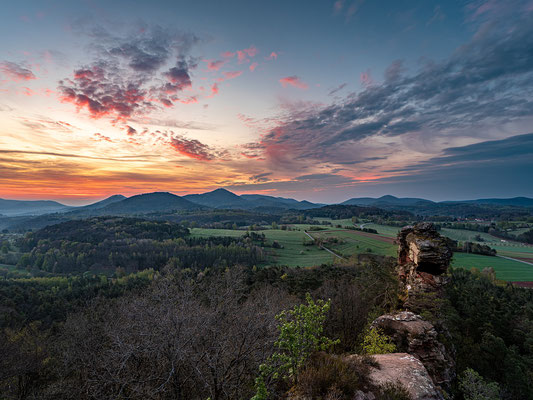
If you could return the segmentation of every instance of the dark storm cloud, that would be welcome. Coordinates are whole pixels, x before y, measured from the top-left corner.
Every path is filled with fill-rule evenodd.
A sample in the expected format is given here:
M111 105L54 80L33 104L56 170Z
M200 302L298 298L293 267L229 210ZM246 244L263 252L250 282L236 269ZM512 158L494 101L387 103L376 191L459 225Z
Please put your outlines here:
M447 59L441 62L426 62L418 72L409 76L404 76L404 69L400 61L393 62L386 72L384 83L367 86L363 92L349 94L342 102L324 107L294 111L279 126L263 137L260 143L267 155L271 153L279 154L280 145L296 159L316 159L332 162L349 162L338 158L337 147L349 142L354 143L373 136L396 136L420 132L443 133L450 130L461 131L485 124L502 124L533 115L533 26L530 13L514 19L512 25L504 21L491 22L479 29L470 42L459 48Z
M196 67L196 63L189 53L192 46L198 42L198 38L191 34L175 33L156 26L123 38L115 36L104 30L96 30L90 35L97 41L92 47L95 53L95 60L90 64L75 70L72 78L67 78L59 82L59 91L64 101L73 103L80 109L86 109L93 118L109 116L119 120L127 120L136 115L144 115L161 105L171 107L179 98L179 93L192 84L190 70Z

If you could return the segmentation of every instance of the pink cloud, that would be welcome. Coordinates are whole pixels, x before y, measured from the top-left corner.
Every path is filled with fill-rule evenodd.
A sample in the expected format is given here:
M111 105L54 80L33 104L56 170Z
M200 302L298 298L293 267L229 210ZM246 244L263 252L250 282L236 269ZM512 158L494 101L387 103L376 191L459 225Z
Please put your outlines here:
M256 159L260 156L257 154L241 152L241 155L246 158L251 159Z
M31 89L27 87L22 87L22 91L21 89L20 93L26 96L31 97L37 95L37 93Z
M169 145L175 150L179 153L188 157L196 159L202 161L210 161L215 157L211 154L209 146L195 139L191 140L179 136L175 136L170 139Z
M224 78L219 78L219 81L233 79L242 75L243 71L231 71L227 72L223 72Z
M344 5L344 0L336 0L334 4L334 11L337 13L341 11Z
M219 93L219 89L217 83L214 83L211 87L211 97L217 95Z
M361 84L365 87L371 86L374 82L371 76L371 74L370 70L368 70L360 74L360 80Z
M198 99L197 96L193 96L183 99L179 99L178 101L183 104L194 104L198 103Z
M264 59L268 60L272 60L277 59L278 55L276 52L271 52L271 54L267 57Z
M256 69L259 64L256 62L252 63L249 67L250 71L252 71L252 72Z
M301 89L308 89L308 85L304 82L300 80L297 76L288 76L290 77L285 77L280 79L279 81L284 88L285 88L290 85L291 86Z
M105 141L113 143L112 142L114 141L107 136L103 135L99 133L96 133L94 134L95 140L100 141Z
M235 53L233 52L228 51L221 53L221 56L224 58L231 58L235 56Z
M258 53L258 49L254 46L252 44L249 48L237 51L237 56L239 63L247 62L251 61L247 57L253 58Z
M27 81L32 80L37 78L32 71L18 64L11 62L6 61L1 63L0 64L0 71L5 75L14 81L18 82L23 81Z
M213 71L217 71L227 62L224 60L202 60L207 63L207 66L208 70Z
M482 14L486 13L495 9L498 7L498 3L493 0L489 0L477 8L474 14L474 18Z

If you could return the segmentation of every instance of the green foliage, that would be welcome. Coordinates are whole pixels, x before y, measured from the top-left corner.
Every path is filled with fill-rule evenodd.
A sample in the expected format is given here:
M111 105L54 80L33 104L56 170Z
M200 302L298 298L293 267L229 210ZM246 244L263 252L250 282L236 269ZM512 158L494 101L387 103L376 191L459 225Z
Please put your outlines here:
M82 273L86 271L113 273L118 267L130 272L151 268L158 270L171 263L174 268L191 268L199 270L214 267L226 267L230 265L252 265L260 263L263 259L263 251L252 241L241 238L219 237L202 238L190 237L188 229L178 224L161 221L151 221L134 218L110 217L102 217L71 221L47 227L34 233L29 234L18 242L22 250L27 252L20 257L17 267L32 270L39 270L51 273Z
M270 376L275 380L286 380L292 383L296 382L298 373L313 352L328 350L339 342L330 339L324 335L324 324L332 302L320 300L315 302L308 292L306 298L307 304L300 304L289 310L283 311L276 316L280 333L278 339L274 344L277 350L260 368L260 375L256 380L256 395L251 399L256 400L262 400L267 398L268 392L266 388L265 379Z
M382 332L380 328L375 327L368 329L364 337L362 347L363 353L368 355L392 353L396 351L396 346L392 343L390 338Z
M446 289L446 297L449 305L442 308L442 317L451 335L450 339L457 352L456 360L458 373L473 367L485 380L498 382L504 392L509 393L509 398L524 399L533 398L533 321L533 291L517 288L511 285L504 287L496 285L483 273L473 274L463 269L451 269L451 280Z
M496 400L500 399L500 392L499 385L494 382L486 382L475 370L468 368L459 376L459 387L465 400Z
M73 312L87 305L90 300L99 296L105 298L117 298L128 292L145 288L149 285L153 278L154 270L145 270L137 273L110 280L104 276L92 275L61 277L39 277L12 279L0 279L0 308L10 311L0 313L0 328L23 326L34 321L40 321L45 328L64 320L69 312Z

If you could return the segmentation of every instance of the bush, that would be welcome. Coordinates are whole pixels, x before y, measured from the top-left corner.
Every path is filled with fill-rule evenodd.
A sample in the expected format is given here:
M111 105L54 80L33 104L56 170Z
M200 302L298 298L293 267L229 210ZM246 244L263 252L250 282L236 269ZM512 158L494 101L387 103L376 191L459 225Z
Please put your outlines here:
M392 343L390 338L382 332L382 330L378 328L370 328L365 335L363 341L363 350L364 354L372 355L375 354L383 354L392 353L396 351L396 346Z
M378 400L410 400L411 398L408 391L400 384L388 383L380 387L380 392L378 396Z
M459 378L459 387L463 395L465 400L496 400L500 399L500 394L499 385L494 382L487 382L474 370L468 367L461 375Z
M322 300L314 301L308 292L306 296L307 304L296 305L293 309L282 312L276 316L280 333L278 339L274 344L278 350L266 362L260 366L260 374L255 380L256 394L252 400L263 400L268 398L268 390L265 381L269 379L276 381L280 380L292 383L296 381L298 374L307 361L310 355L318 351L327 350L339 342L330 339L324 335L324 322L329 311L331 302Z
M291 388L291 394L298 398L302 397L312 399L328 398L345 399L352 399L358 390L364 390L368 388L368 382L369 366L362 357L343 358L339 356L319 352L312 355L301 372L298 376L297 384Z

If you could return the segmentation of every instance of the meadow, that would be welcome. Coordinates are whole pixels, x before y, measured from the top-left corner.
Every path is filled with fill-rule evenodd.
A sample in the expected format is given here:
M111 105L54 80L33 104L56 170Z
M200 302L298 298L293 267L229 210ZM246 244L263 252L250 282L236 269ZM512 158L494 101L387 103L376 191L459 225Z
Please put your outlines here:
M354 225L350 219L338 220L333 220L325 218L316 218L319 222L328 221L333 225L319 225L323 230L309 231L318 225L300 224L290 225L291 230L269 229L258 231L260 234L264 233L267 240L265 249L268 254L267 260L263 265L284 265L292 267L305 267L335 262L336 257L317 246L303 245L310 240L305 234L304 229L314 238L321 239L326 247L341 256L347 258L356 254L369 253L379 255L396 257L397 251L397 245L393 243L399 229L398 227L368 223L363 223L363 227L377 230L378 235L352 230L341 230L336 226L349 227ZM533 281L533 266L517 261L504 258L462 253L455 253L452 262L452 266L469 269L476 268L480 270L489 267L494 268L497 279L509 281ZM485 240L481 243L487 244L497 250L499 255L512 258L519 258L523 260L533 260L533 247L513 242L504 242L486 233L471 231L445 228L440 232L444 235L458 241L474 241L477 234ZM193 236L205 237L214 236L226 236L237 237L246 234L244 230L211 229L194 228L190 230ZM273 241L277 241L282 247L275 249L271 247Z

